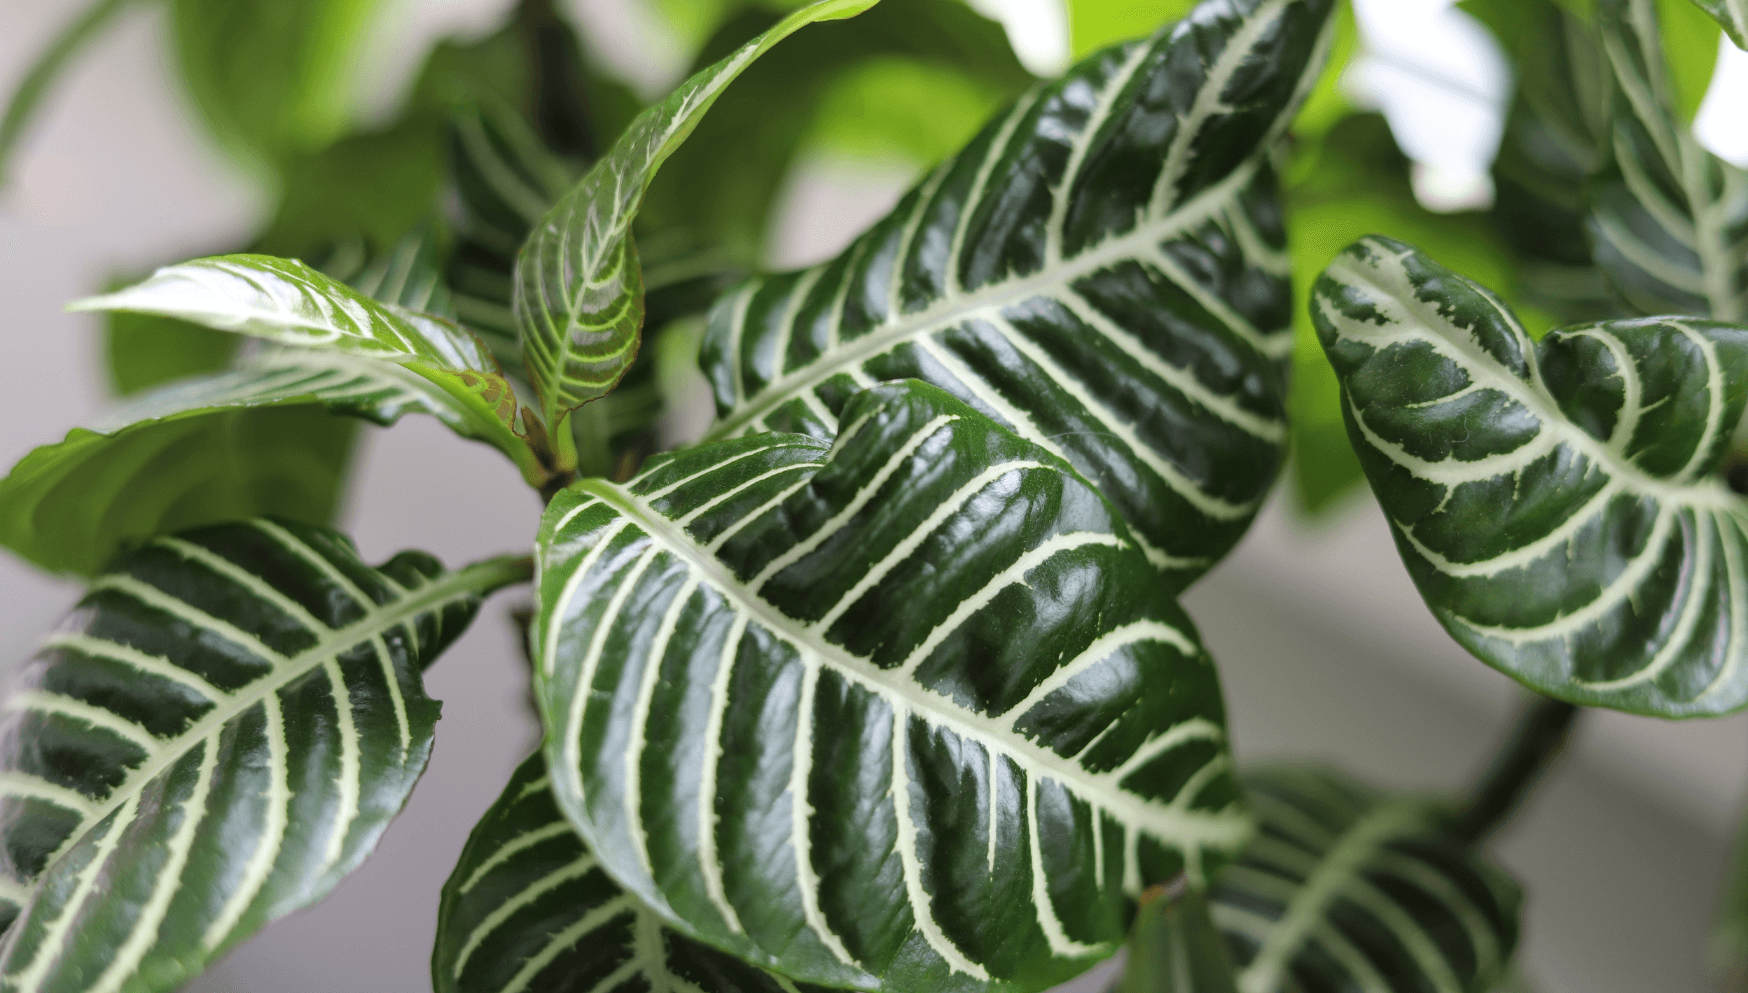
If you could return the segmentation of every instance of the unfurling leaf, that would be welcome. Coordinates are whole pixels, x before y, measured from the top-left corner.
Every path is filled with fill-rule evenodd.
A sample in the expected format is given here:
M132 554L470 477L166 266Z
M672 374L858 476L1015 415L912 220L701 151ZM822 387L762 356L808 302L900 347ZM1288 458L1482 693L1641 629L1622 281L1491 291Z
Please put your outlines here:
M1397 241L1371 237L1352 246L1331 266L1314 291L1313 317L1342 387L1349 432L1410 572L1428 605L1452 635L1476 656L1533 688L1562 700L1661 716L1717 715L1748 704L1748 504L1726 485L1719 468L1748 399L1748 328L1699 319L1651 318L1566 327L1534 343L1498 298Z
M1061 80L1042 85L989 125L959 156L941 165L889 215L833 262L803 272L754 280L722 301L712 319L702 358L722 415L712 438L776 429L832 437L847 398L876 381L913 377L939 385L1076 468L1118 507L1157 566L1180 588L1207 569L1242 536L1274 478L1287 435L1283 407L1286 361L1292 349L1288 259L1269 154L1321 67L1328 44L1329 0L1237 0L1205 3L1174 28L1087 59Z
M344 536L287 522L257 521L208 527L161 538L123 557L94 580L85 599L33 660L10 700L0 757L0 904L7 922L0 955L7 990L169 993L262 925L320 899L367 855L426 765L439 706L423 694L421 673L470 621L485 593L526 576L526 564L496 559L449 574L423 553L404 553L379 568L367 567Z
M433 964L435 993L587 993L632 987L652 993L825 993L815 986L788 982L681 935L613 881L555 804L543 756L536 754L517 768L505 790L475 828L443 890Z
M1241 778L1259 820L1259 832L1240 859L1220 873L1212 893L1213 915L1239 963L1238 988L1243 993L1282 993L1293 990L1391 991L1412 989L1470 993L1495 993L1505 975L1519 936L1522 893L1511 879L1442 827L1445 810L1432 798L1386 796L1341 774L1312 767L1279 766L1248 769Z
M821 0L793 13L728 58L691 77L661 103L640 114L606 154L561 201L544 216L517 257L514 287L515 318L530 380L539 397L549 429L568 411L609 392L635 360L644 314L644 285L630 229L647 187L661 164L688 136L724 88L765 51L809 22L853 16L879 0Z
M1249 836L1229 766L1219 681L1194 631L1109 503L1058 459L933 386L913 381L873 388L850 400L835 445L802 435L766 434L700 446L657 461L627 485L585 479L554 498L541 525L535 639L538 689L557 801L613 877L681 932L797 979L876 990L1044 990L1114 952L1125 936L1131 899L1182 870L1199 880Z

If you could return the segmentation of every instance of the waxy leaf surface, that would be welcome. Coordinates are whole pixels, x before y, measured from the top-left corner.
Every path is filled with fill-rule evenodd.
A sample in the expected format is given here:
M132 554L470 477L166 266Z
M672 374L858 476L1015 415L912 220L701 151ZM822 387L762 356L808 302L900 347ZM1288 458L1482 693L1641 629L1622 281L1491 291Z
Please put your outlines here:
M1059 81L1042 84L987 127L961 154L938 167L881 222L832 262L803 272L754 280L718 304L702 355L722 416L712 438L774 429L831 438L849 396L875 382L913 376L941 386L1082 472L1118 507L1153 560L1181 587L1230 549L1245 530L1274 478L1285 442L1285 363L1291 351L1290 270L1270 153L1321 68L1328 43L1329 0L1211 0L1172 29L1092 56Z
M427 762L439 706L422 692L421 673L470 621L484 593L526 575L526 565L494 560L449 574L423 553L404 553L377 569L363 564L348 541L333 532L265 519L198 529L162 538L126 555L93 581L85 599L30 663L9 701L0 762L0 903L6 923L0 958L6 989L18 993L139 993L178 990L206 964L266 923L318 900L368 854Z
M870 989L1043 990L1114 952L1125 936L1129 899L1183 870L1198 878L1244 841L1249 829L1230 772L1218 678L1191 625L1109 504L1062 462L934 387L914 381L869 389L850 402L835 447L804 435L766 434L701 446L661 460L625 486L588 479L555 497L541 526L534 646L555 796L612 876L681 931L795 979Z
M594 993L630 988L656 993L811 993L819 988L784 980L679 934L613 881L556 805L542 754L536 754L519 767L501 795L475 828L443 891L432 971L435 993Z
M634 361L644 316L644 284L631 232L632 221L659 166L688 136L725 87L766 50L810 22L856 15L879 0L821 0L793 13L728 58L691 77L662 102L640 114L580 182L543 217L517 257L514 279L514 311L528 373L550 427L565 413L610 391Z
M1721 479L1720 464L1748 400L1748 328L1697 319L1653 318L1566 327L1534 343L1499 298L1396 241L1371 237L1352 246L1333 263L1314 291L1313 317L1340 382L1352 441L1422 596L1450 633L1475 655L1538 691L1567 701L1663 716L1718 715L1748 704L1748 504Z
M1499 988L1518 940L1521 893L1514 882L1441 826L1444 810L1426 797L1389 797L1337 773L1316 768L1287 766L1250 769L1241 778L1259 820L1259 833L1239 860L1222 871L1212 892L1213 914L1239 965L1239 993L1281 993L1303 990L1385 993L1411 989L1456 993L1489 993Z

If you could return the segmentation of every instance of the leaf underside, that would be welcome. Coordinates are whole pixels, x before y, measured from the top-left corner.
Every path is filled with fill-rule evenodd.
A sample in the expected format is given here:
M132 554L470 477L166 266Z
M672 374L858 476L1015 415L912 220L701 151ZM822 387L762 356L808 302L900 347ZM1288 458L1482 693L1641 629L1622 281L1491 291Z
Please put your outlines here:
M88 595L32 662L10 700L0 760L0 901L7 919L0 961L8 991L167 991L178 989L205 964L269 921L318 900L365 857L425 766L439 706L424 694L419 674L471 619L483 594L518 577L513 563L490 562L451 574L423 553L404 553L378 569L363 564L347 540L333 532L267 519L197 529L158 540L122 558L92 582Z
M1540 692L1573 702L1669 717L1726 713L1748 701L1748 506L1722 479L1718 468L1748 399L1748 328L1699 319L1651 318L1564 327L1534 344L1499 299L1398 242L1372 237L1349 248L1318 282L1313 315L1342 386L1351 439L1395 534L1399 550L1424 599L1452 635L1478 657Z
M1422 798L1391 799L1340 774L1308 766L1264 767L1247 770L1242 779L1260 822L1259 834L1239 860L1223 870L1212 892L1213 915L1240 966L1238 987L1247 993L1299 990L1334 990L1375 993L1420 989L1465 993L1492 993L1504 974L1518 941L1521 894L1515 883L1439 827L1440 808Z
M872 989L1042 990L1115 951L1140 890L1185 870L1198 879L1245 839L1249 824L1233 792L1218 679L1192 628L1108 504L1063 463L934 387L915 381L869 389L845 408L846 427L833 448L807 436L768 434L701 446L660 461L626 486L587 480L555 497L542 524L535 636L538 688L557 800L615 879L686 934L799 980Z
M722 417L712 438L774 429L831 438L848 397L875 382L910 377L933 382L1076 467L1122 511L1153 560L1184 586L1230 548L1245 530L1275 476L1285 439L1284 371L1291 348L1288 258L1269 153L1321 66L1328 42L1326 0L1240 0L1204 4L1176 27L1093 56L1058 81L1041 85L986 128L962 153L938 167L885 218L834 261L802 272L753 280L718 304L701 357Z

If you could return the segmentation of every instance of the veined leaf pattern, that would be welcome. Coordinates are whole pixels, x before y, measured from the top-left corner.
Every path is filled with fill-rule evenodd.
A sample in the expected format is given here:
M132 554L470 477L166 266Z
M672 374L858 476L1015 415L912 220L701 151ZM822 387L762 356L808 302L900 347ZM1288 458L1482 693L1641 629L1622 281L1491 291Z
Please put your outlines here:
M1748 49L1748 0L1692 0L1695 4L1715 18L1739 48Z
M259 519L198 529L152 541L98 576L68 622L48 639L9 701L0 767L0 899L9 925L0 948L0 986L15 993L175 991L206 963L266 923L319 899L366 856L426 764L439 707L423 693L420 673L472 618L484 593L526 575L526 564L495 560L449 574L423 553L404 553L378 569L364 565L346 539L329 531Z
M770 974L677 933L612 880L556 805L542 754L535 754L518 768L500 797L475 828L443 892L433 964L435 993L605 993L631 987L656 993L815 993L819 988Z
M1534 344L1499 298L1394 240L1370 237L1352 246L1332 264L1313 292L1313 317L1341 384L1350 437L1394 532L1402 557L1429 607L1455 638L1478 657L1545 694L1569 701L1662 716L1717 715L1748 703L1748 504L1725 485L1718 468L1748 400L1748 328L1699 319L1650 318L1565 327Z
M1238 993L1326 990L1381 993L1412 989L1452 993L1492 993L1505 975L1518 939L1521 893L1515 883L1441 828L1442 809L1423 797L1390 798L1333 771L1284 765L1246 770L1242 778L1259 820L1259 833L1240 859L1222 871L1212 892L1213 914L1239 964Z
M537 556L536 675L555 796L619 883L685 933L795 979L868 989L1042 990L1116 951L1124 936L1130 898L1183 870L1199 880L1249 835L1231 776L1218 678L1192 627L1108 503L1062 462L931 385L914 381L869 389L845 406L846 424L833 446L804 435L766 434L701 446L661 460L625 486L587 479L554 498L542 524Z
M1274 478L1285 441L1285 364L1291 350L1289 268L1270 152L1322 67L1329 42L1329 0L1210 0L1152 38L1109 49L1021 99L958 155L933 171L889 216L832 262L802 272L753 280L718 304L702 353L722 417L711 438L773 429L831 437L848 397L875 382L914 376L943 387L1078 469L1119 508L1154 561L1184 586L1239 540Z
M514 312L529 378L539 396L548 425L554 425L563 414L610 391L635 359L644 315L644 286L630 227L645 192L663 161L683 142L724 88L762 53L809 22L853 16L879 0L819 0L791 14L726 59L692 76L664 101L639 115L603 158L542 219L518 255L514 277Z
M1736 322L1748 320L1748 172L1722 160L1701 147L1675 109L1672 86L1660 39L1655 0L1601 0L1598 6L1603 48L1616 80L1612 163L1592 182L1590 227L1597 261L1629 304L1643 314L1683 313Z

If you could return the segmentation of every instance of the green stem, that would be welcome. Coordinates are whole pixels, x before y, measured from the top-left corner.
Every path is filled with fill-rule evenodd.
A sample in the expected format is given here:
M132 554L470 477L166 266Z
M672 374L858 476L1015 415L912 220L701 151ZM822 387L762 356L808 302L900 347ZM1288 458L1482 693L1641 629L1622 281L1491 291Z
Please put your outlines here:
M67 24L32 65L13 94L0 121L0 187L4 187L11 157L24 130L50 86L79 50L96 38L102 29L121 12L138 0L99 0Z
M1455 818L1450 830L1471 843L1480 843L1514 814L1527 793L1534 787L1551 762L1563 751L1579 708L1573 704L1538 696L1525 706L1509 736Z

